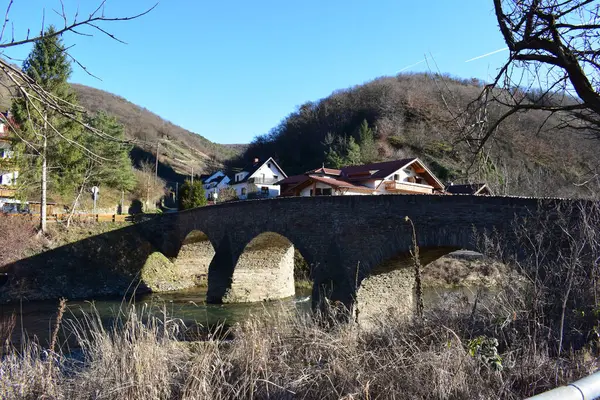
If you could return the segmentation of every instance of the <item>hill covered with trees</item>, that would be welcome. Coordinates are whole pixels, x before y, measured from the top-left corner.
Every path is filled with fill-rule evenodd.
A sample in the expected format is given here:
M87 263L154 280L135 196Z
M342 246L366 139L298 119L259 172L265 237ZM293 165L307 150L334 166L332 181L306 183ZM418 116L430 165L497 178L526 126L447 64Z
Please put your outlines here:
M232 162L236 166L257 157L274 156L288 175L300 173L323 165L334 167L339 163L352 164L416 156L421 158L446 182L486 181L499 194L543 196L588 197L597 194L598 185L580 185L593 176L598 167L597 155L600 150L600 143L580 133L558 128L559 121L544 111L519 112L506 119L499 127L481 154L475 155L476 145L465 138L465 131L476 129L478 124L489 126L502 115L506 108L498 103L489 104L476 122L466 111L482 92L483 84L476 80L463 80L435 74L402 74L395 77L383 77L361 85L336 91L326 98L303 104L267 134L257 137L240 157ZM511 95L527 96L527 101L537 101L534 93L520 93L516 90Z
M125 138L136 141L131 154L135 164L139 167L144 160L154 164L157 140L161 140L159 174L165 179L171 181L183 181L183 177L189 175L193 167L196 174L205 173L222 167L224 161L236 156L244 150L246 146L238 144L226 145L214 143L200 135L192 132L165 120L156 114L121 97L105 91L78 84L71 84L75 92L79 104L91 113L95 114L102 111L117 118L118 122L124 126ZM0 111L9 110L16 93L11 82L4 74L0 74Z
M78 84L73 84L79 103L89 111L93 113L101 110L115 116L125 128L126 137L136 141L132 154L135 163L145 159L154 162L157 143L160 139L160 159L165 168L158 168L168 175L163 178L170 180L176 180L171 171L170 175L166 170L170 168L179 175L189 175L192 167L196 173L208 172L221 167L224 161L237 155L244 148L237 145L225 145L214 143L200 135L187 130L163 119L159 116L144 108L136 105L121 97L105 91Z

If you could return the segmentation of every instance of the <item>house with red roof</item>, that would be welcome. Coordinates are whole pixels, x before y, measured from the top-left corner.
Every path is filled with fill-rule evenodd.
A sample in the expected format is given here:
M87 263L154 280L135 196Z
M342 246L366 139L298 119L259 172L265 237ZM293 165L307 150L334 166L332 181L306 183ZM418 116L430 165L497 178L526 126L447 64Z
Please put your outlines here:
M282 196L365 195L394 194L444 194L444 186L428 167L419 158L411 158L392 161L344 167L338 170L322 167L302 174L289 177L278 182Z

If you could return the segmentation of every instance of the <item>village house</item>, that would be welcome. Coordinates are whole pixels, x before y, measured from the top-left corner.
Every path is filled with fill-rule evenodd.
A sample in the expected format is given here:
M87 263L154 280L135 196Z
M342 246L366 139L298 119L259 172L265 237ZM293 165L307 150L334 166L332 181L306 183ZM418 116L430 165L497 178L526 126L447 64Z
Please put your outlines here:
M223 171L218 171L214 173L205 177L203 177L202 182L205 190L206 198L209 200L216 200L218 197L218 193L229 185L230 179Z
M392 194L444 194L444 186L422 161L416 158L398 160L369 164L344 167L338 170L323 167L298 175L289 177L278 182L281 187L281 196L369 195Z
M267 160L261 161L256 157L252 163L240 171L235 173L229 177L229 184L235 191L239 199L258 198L272 198L280 195L280 188L278 182L283 178L288 177L271 156Z
M20 201L15 198L16 192L15 187L19 174L18 170L15 169L14 164L11 160L14 153L11 147L11 143L8 137L8 126L6 123L10 116L8 112L4 112L0 114L0 211L4 212L8 212L12 210L17 210L20 206Z

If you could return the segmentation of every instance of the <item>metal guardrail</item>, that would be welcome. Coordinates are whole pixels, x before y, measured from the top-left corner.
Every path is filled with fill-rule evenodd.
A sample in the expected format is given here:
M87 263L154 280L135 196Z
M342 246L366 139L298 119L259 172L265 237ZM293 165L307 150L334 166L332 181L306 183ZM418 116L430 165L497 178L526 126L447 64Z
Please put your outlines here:
M534 400L591 400L600 398L600 371L572 383L566 386L562 386L554 389L529 398L529 399Z

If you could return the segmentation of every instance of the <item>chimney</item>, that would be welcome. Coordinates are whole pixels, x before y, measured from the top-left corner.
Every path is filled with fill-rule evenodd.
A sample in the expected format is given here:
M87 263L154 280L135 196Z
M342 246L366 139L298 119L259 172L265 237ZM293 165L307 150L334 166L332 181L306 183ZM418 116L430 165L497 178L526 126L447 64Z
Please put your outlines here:
M259 158L256 157L255 156L254 161L255 164L259 162Z

